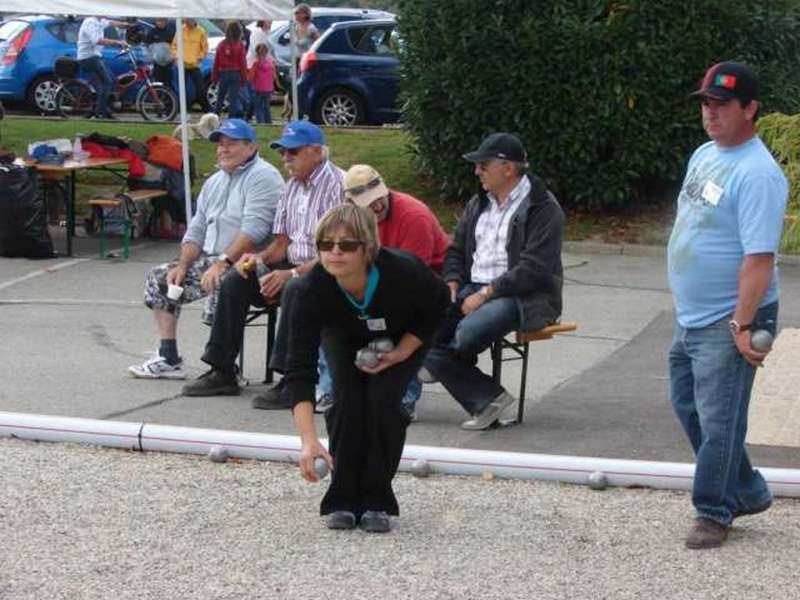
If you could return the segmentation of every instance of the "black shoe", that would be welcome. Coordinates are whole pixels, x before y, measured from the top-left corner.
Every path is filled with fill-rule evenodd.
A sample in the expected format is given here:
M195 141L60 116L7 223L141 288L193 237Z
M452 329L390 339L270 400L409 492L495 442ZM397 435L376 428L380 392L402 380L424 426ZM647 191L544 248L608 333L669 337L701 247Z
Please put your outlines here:
M283 379L263 393L254 397L252 401L252 407L256 409L270 410L291 409L293 405L291 401L284 392L285 388L283 384Z
M329 514L327 520L327 526L329 529L340 530L347 530L355 528L356 524L356 518L353 512L347 511L336 511Z
M364 512L360 520L359 525L362 530L366 532L377 533L385 533L391 531L391 525L389 517L387 513L383 511L371 511L369 510Z
M232 374L225 373L217 369L213 368L192 382L186 385L182 389L182 394L186 396L206 396L229 395L240 395L240 390L236 376Z

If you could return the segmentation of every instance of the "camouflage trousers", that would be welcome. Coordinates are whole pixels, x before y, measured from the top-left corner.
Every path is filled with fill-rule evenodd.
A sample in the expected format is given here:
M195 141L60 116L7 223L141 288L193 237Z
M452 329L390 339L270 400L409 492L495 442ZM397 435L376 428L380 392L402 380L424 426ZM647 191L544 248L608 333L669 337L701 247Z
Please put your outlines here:
M182 284L184 290L181 298L176 301L168 300L167 293L168 286L166 279L167 273L178 264L178 260L153 267L145 276L144 303L149 309L160 309L171 313L178 319L182 305L207 297L207 293L201 288L200 283L204 274L216 261L215 257L203 255L193 262L187 271L186 276Z

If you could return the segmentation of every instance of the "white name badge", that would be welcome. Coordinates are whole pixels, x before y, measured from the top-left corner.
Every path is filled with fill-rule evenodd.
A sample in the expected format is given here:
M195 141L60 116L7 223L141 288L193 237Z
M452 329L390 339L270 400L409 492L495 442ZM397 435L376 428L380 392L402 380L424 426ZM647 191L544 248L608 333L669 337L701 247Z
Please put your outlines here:
M376 319L369 319L366 321L368 329L371 331L386 331L386 326L385 319L381 318Z
M702 191L702 198L714 206L717 206L720 200L720 198L724 190L712 181L708 181L705 185Z

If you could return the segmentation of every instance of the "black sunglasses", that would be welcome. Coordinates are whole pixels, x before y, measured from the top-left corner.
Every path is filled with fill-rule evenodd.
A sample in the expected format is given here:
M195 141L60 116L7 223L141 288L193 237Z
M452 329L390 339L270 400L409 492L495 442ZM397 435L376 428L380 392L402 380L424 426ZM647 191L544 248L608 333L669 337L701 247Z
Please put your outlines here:
M295 156L301 151L303 147L301 146L302 147L292 148L286 148L282 147L278 148L278 152L283 156L284 154L288 154L290 156Z
M381 181L379 177L374 179L363 185L356 186L345 190L345 193L352 196L358 196L370 189L372 189L380 185Z
M364 242L356 240L342 240L337 242L329 240L322 240L317 243L318 250L322 252L329 252L333 250L335 246L338 246L339 250L346 253L351 253L357 251L360 247L364 245Z

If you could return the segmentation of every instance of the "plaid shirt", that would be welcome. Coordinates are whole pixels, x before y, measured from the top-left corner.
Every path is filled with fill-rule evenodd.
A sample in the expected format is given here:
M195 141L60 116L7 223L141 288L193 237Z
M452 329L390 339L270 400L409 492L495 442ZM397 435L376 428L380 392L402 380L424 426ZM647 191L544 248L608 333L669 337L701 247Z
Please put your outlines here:
M476 247L472 258L471 279L472 283L488 284L508 270L508 256L506 247L511 219L522 201L530 193L531 187L528 178L523 176L503 203L498 202L494 195L488 194L490 202L478 219L475 230Z
M305 183L294 178L290 179L278 204L272 233L286 235L291 239L287 252L287 259L291 264L298 265L308 262L316 257L314 241L317 223L328 210L344 201L343 184L344 172L330 161L325 159L314 171Z

